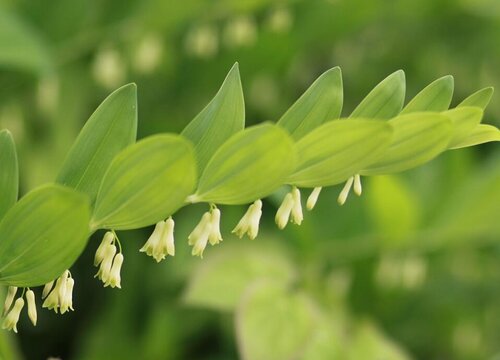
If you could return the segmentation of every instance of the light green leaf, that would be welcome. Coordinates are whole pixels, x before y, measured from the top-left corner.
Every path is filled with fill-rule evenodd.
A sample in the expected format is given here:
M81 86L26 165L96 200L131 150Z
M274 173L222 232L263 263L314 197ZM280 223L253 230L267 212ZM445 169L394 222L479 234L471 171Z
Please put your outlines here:
M329 122L317 128L296 143L296 151L299 156L294 173L286 181L291 184L303 187L314 187L334 185L341 182L377 160L385 151L390 143L392 131L391 126L384 122L359 119L348 119Z
M235 320L238 344L238 348L242 359L247 360L278 360L301 359L307 344L310 340L315 327L314 305L305 294L289 292L283 285L269 282L262 282L248 289L238 307Z
M24 197L10 209L0 224L0 283L7 285L22 287L43 285L57 277L66 269L70 267L84 249L89 233L89 226L90 211L88 197L71 189L56 185L49 185L34 190Z
M221 145L233 135L244 128L245 122L245 115L244 100L238 65L237 62L232 68L228 74L217 94L203 110L187 125L182 134L193 142L195 146L196 155L198 166L198 174L201 175L209 160Z
M349 360L372 359L395 360L409 360L411 359L402 348L401 348L393 341L386 336L374 325L366 321L357 325L353 333L353 338L347 347L348 351L346 359Z
M236 134L223 144L210 160L200 179L197 192L192 198L193 203L201 201L232 205L248 203L268 195L281 186L295 167L295 155L293 142L285 130L276 125L268 124L262 124L244 130Z
M16 202L18 197L19 175L17 153L13 139L10 133L6 130L2 130L0 133L0 221L5 214Z
M343 102L343 88L341 68L336 67L327 71L321 75L278 121L278 125L285 127L295 140L299 139L315 128L327 121L337 119L341 113Z
M405 78L405 73L401 70L399 70L390 75L376 86L362 101L353 112L350 117L355 118L389 119L399 114L399 113L403 107L406 89Z
M468 138L471 133L476 126L480 124L483 116L483 112L481 108L477 107L462 107L454 109L441 113L451 119L453 127L453 134L449 144L447 148L452 148L459 144L467 138Z
M449 108L452 98L454 90L454 80L452 76L448 75L440 78L431 83L416 95L405 107L402 111L401 115L414 112L429 111L435 111L437 112L446 110Z
M457 143L451 149L457 149L476 145L496 141L500 141L500 130L492 125L480 124L473 129L468 137Z
M167 134L153 136L142 140L130 146L118 154L111 164L105 175L98 194L92 222L92 229L103 228L122 230L144 227L155 223L169 216L182 206L186 198L194 189L196 177L196 168L193 148L190 142L180 136Z
M282 248L268 242L256 244L247 242L240 242L236 244L226 244L197 266L192 275L184 296L185 302L191 305L226 311L233 311L246 289L254 283L264 279L273 280L286 285L295 277L295 270Z
M50 71L51 67L51 60L46 46L39 37L36 30L31 28L19 18L0 9L0 67L5 68L11 68L38 74Z
M418 166L431 160L447 148L453 132L451 121L447 116L438 113L426 112L421 113L413 113L399 116L387 122L394 128L391 145L383 155L380 160L360 172L363 175L377 175L403 171Z
M135 142L137 129L137 89L135 84L128 84L115 91L106 98L91 116L83 128L67 156L58 177L57 182L88 194L92 202L94 202L104 175L114 157L127 146Z
M479 107L485 110L489 103L491 99L494 92L494 87L488 87L480 90L472 94L460 103L457 107L470 106Z

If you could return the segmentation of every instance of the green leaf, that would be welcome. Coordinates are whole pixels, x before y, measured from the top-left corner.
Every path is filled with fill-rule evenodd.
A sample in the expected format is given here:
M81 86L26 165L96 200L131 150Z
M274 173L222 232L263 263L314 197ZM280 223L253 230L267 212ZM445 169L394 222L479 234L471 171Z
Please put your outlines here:
M278 360L301 359L306 346L310 339L315 327L314 305L305 294L289 292L283 285L269 282L264 282L255 285L248 289L239 305L235 318L238 344L238 348L242 359L249 360Z
M457 149L476 145L496 141L500 141L500 130L492 125L480 124L473 129L468 137L464 139L460 142L456 143L451 149Z
M420 165L429 161L446 149L452 136L453 128L450 120L447 116L437 113L423 112L425 113L413 113L399 116L387 122L394 128L391 145L383 155L380 160L360 172L363 175L377 175L403 171Z
M185 302L191 305L226 311L233 311L246 289L254 283L263 279L275 280L286 285L295 277L295 270L289 260L284 254L285 250L276 245L266 242L257 244L248 242L240 242L236 244L226 244L197 266L194 271L189 282L188 287L184 296Z
M71 189L56 185L48 185L30 192L11 208L0 224L0 283L7 285L22 287L43 285L57 277L66 269L70 267L84 249L89 233L89 225L90 211L88 197Z
M57 182L88 194L93 204L104 175L114 157L127 146L135 142L137 129L137 89L135 84L128 84L116 90L105 99L92 115L84 126L66 158L58 177Z
M494 92L494 87L488 87L480 90L472 94L460 103L457 107L470 106L479 107L485 110L489 103L491 99Z
M348 353L346 359L348 360L371 359L396 360L410 360L410 357L393 341L387 337L374 325L365 321L356 326L353 332L353 337L348 346L347 345Z
M4 216L7 211L14 205L18 197L19 175L17 154L13 138L8 130L2 130L0 133L0 220Z
M314 187L334 185L341 182L377 160L385 151L390 143L392 128L386 122L358 119L348 119L329 122L317 128L296 143L296 151L299 156L295 171L286 181L291 184L303 187Z
M286 132L280 126L269 124L262 124L244 130L235 135L222 145L210 160L200 179L197 192L192 198L192 202L209 202L232 205L248 203L268 195L281 186L293 170L295 163L295 155L293 142Z
M362 101L356 108L350 116L350 117L355 118L389 119L399 114L403 106L404 102L406 86L405 81L405 73L401 70L399 70L390 75L376 86Z
M437 112L447 110L449 107L452 99L454 88L454 81L453 76L449 75L440 78L431 83L415 96L405 107L402 111L401 115L414 112L429 111L435 111Z
M462 107L454 109L441 113L451 119L453 127L453 134L448 147L452 148L459 144L467 138L476 126L480 124L483 116L483 112L481 108L477 107Z
M36 74L49 72L51 68L51 61L47 47L41 40L37 33L36 29L32 29L21 19L0 9L0 67L5 68L11 68L34 73Z
M343 102L343 89L341 68L336 67L327 71L321 75L278 121L278 125L285 127L295 140L299 139L315 128L327 121L337 119L341 113Z
M181 136L165 134L153 136L142 140L130 146L118 154L111 164L105 175L98 194L92 222L92 229L103 228L122 230L138 228L150 225L168 217L181 207L189 194L194 190L196 175L195 159L192 144Z
M195 146L196 156L198 163L198 173L201 175L209 160L221 145L233 135L244 128L245 124L245 113L243 92L237 62L232 68L228 74L217 94L203 110L187 125L182 134L193 142Z

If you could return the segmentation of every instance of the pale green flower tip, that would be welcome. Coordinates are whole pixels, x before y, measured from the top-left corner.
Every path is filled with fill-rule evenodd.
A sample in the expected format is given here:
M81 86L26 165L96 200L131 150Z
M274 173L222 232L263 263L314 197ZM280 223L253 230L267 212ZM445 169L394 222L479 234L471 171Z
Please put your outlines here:
M309 211L313 210L319 198L320 192L321 194L322 187L316 187L311 193L307 200L306 207Z
M3 312L3 316L5 316L9 310L14 300L18 288L13 286L9 286L4 304Z
M32 290L28 290L26 293L27 304L28 308L28 316L33 325L36 326L37 322L37 312L35 298L34 292Z
M21 310L23 309L24 305L24 299L22 298L18 298L15 302L13 307L7 315L4 320L2 324L2 328L6 330L12 330L16 333L18 332L17 329L17 324L19 320Z
M354 184L353 188L354 192L357 196L361 196L362 192L362 189L361 178L359 174L356 174L354 178Z

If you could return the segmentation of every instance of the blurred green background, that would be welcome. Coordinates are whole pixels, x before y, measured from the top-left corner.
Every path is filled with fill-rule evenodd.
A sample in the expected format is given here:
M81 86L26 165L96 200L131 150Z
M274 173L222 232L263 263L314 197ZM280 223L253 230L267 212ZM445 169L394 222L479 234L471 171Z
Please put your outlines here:
M152 229L121 233L125 256L121 290L104 289L93 277L92 257L102 234L97 234L72 270L76 283L73 312L63 316L40 310L38 327L32 327L23 314L17 335L0 332L0 354L6 359L45 359L51 356L66 359L362 359L500 359L500 150L496 144L447 152L425 166L400 175L365 179L363 197L351 197L343 208L335 203L340 186L323 191L316 209L306 215L302 226L289 225L283 233L272 222L281 197L277 195L266 200L261 234L254 242L229 235L245 208L222 207L224 244L206 250L204 261L190 256L186 237L205 209L200 205L183 209L175 216L177 255L159 264L138 252ZM345 90L344 114L348 114L375 84L397 68L406 70L408 99L437 77L452 73L455 78L454 105L478 88L492 85L500 89L500 6L499 0L347 0L215 0L211 1L111 0L54 0L48 1L0 0L0 128L10 128L18 145L22 193L53 179L73 140L94 109L112 90L128 82L137 82L139 102L139 138L158 132L179 132L214 95L234 61L240 62L248 124L277 120L317 76L334 65L342 67ZM500 126L500 97L495 94L484 121ZM257 293L253 303L246 296Z

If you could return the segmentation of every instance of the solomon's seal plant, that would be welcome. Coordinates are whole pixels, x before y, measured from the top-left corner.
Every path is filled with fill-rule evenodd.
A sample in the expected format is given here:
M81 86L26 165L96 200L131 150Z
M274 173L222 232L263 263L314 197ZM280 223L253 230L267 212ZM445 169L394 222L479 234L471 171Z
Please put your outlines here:
M305 202L307 210L313 210L323 187L346 183L338 196L339 205L345 204L351 190L360 197L362 191L362 177L399 172L422 165L445 151L500 140L500 131L491 125L481 124L484 110L491 98L494 89L486 88L474 93L453 109L449 109L454 88L453 77L446 76L436 80L405 105L405 77L403 71L393 73L376 86L347 117L342 117L343 93L341 70L337 66L321 75L275 124L267 123L245 128L244 99L237 65L234 65L214 99L188 125L181 134L158 134L136 142L137 116L136 85L129 84L113 92L96 110L79 134L54 182L31 191L18 201L18 163L13 139L7 130L0 131L0 283L8 287L3 313L2 328L16 331L20 315L26 304L28 315L33 324L37 324L37 300L32 288L42 286L42 306L62 314L74 309L72 296L75 280L69 270L87 244L90 235L101 229L107 230L95 253L94 266L98 267L96 276L107 287L122 288L120 273L125 261L116 231L140 228L156 224L153 233L139 250L159 262L175 255L173 215L182 207L194 203L207 203L207 210L187 238L176 242L192 246L192 255L202 257L208 244L215 246L223 240L219 225L224 219L218 205L251 205L232 231L238 237L257 238L263 207L262 199L284 186L288 187L275 217L277 226L282 230L290 222L299 225L304 221L301 189L312 189Z

